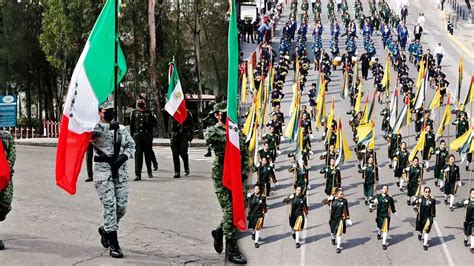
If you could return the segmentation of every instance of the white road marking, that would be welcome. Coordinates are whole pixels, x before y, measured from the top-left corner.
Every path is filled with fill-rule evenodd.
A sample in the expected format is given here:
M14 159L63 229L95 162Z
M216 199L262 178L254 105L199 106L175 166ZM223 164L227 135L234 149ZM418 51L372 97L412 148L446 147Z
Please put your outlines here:
M454 263L450 253L446 244L444 240L444 236L443 236L438 224L437 221L434 221L434 225L440 241L442 245L444 252L448 261L448 263L450 266L454 266Z

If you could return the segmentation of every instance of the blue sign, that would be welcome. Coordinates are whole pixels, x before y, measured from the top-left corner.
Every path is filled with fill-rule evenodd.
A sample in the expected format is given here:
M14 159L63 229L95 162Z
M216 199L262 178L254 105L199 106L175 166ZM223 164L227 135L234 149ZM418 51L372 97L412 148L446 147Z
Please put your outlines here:
M17 123L17 96L15 95L0 95L0 127L16 127Z

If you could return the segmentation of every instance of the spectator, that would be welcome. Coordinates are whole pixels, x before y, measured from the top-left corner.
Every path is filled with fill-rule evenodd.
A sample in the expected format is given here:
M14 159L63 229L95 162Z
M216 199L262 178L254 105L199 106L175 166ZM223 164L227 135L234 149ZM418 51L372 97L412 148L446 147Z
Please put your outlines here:
M424 27L425 22L425 18L424 13L420 13L418 19L417 18L417 23L422 27Z
M435 48L434 53L436 57L437 62L437 66L440 66L441 62L445 52L443 47L442 47L441 43L438 43L438 46Z

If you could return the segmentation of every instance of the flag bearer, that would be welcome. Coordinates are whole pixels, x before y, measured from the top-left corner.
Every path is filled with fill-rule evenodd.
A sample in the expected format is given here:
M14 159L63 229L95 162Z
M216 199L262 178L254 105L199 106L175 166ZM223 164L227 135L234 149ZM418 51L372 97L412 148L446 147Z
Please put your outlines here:
M336 245L336 251L338 254L341 253L341 247L342 235L346 233L346 225L352 225L349 215L348 202L344 197L342 189L338 188L334 196L329 196L323 203L330 204L330 219L329 223L331 232L331 240L333 245Z
M436 217L436 200L431 197L431 189L428 187L424 187L424 195L418 198L415 202L415 207L414 209L417 213L416 222L416 231L419 232L418 236L418 240L423 240L423 247L426 252L428 249L428 244L429 234L434 221L434 217Z
M387 242L386 242L389 229L390 225L391 215L392 213L396 215L396 211L394 202L393 197L388 194L388 190L389 190L387 185L383 185L382 189L382 193L376 195L372 201L377 207L377 214L376 218L377 230L377 238L378 240L382 239L382 246L383 250L387 250Z
M440 140L440 145L436 150L432 151L432 154L436 154L436 160L434 172L435 180L435 185L439 187L440 189L444 188L444 175L443 170L445 169L447 162L449 154L449 152L447 149L445 140Z
M289 215L289 224L292 230L292 236L296 242L296 248L300 247L302 243L301 240L301 232L304 228L305 224L305 219L308 213L307 200L305 196L303 195L301 187L296 187L295 193L292 194L283 200L286 204L288 201L291 205L291 209Z
M417 192L419 188L422 175L422 169L420 165L419 166L419 161L418 157L415 156L413 160L411 165L402 171L408 175L407 194L407 205L411 205L413 199L417 194Z
M454 202L454 195L456 194L457 188L461 186L459 167L453 162L455 162L455 158L454 154L449 156L449 161L448 163L443 170L445 182L444 191L445 195L445 199L444 201L445 205L448 205L448 196L449 198L449 206L451 211L455 210L453 206Z

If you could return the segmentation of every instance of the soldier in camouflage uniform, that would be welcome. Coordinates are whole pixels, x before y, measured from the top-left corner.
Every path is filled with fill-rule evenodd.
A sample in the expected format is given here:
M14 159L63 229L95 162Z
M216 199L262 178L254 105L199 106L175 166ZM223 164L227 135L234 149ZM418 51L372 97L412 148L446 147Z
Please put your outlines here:
M215 192L223 213L223 218L218 227L214 230L212 230L212 235L214 239L214 247L217 253L221 253L223 250L223 238L225 235L226 243L229 253L229 261L238 264L245 264L248 262L242 253L241 255L237 242L237 230L233 224L232 205L232 196L230 191L224 187L222 180L224 159L226 140L226 126L225 128L227 108L225 101L214 105L213 113L218 121L216 125L212 126L207 129L205 134L206 144L214 150L215 158L212 169L212 177ZM243 177L247 175L249 171L247 150L241 146L242 163L243 161L242 174ZM244 144L242 140L239 143ZM245 184L245 180L243 180L243 184Z
M126 163L127 160L133 158L135 151L135 144L131 136L125 127L117 122L112 121L114 116L113 104L109 102L104 102L99 109L100 121L94 129L91 143L94 148L94 184L100 200L103 206L103 226L99 227L98 231L101 236L101 242L104 248L110 248L110 256L121 259L123 255L118 242L117 236L118 224L120 220L126 212L128 200L128 169Z
M4 189L0 191L0 222L4 221L7 215L11 210L11 206L13 195L13 182L12 184L13 168L16 157L15 147L12 135L10 133L0 130L0 142L3 146L10 170L11 176L8 185ZM4 250L4 244L0 239L0 250Z

